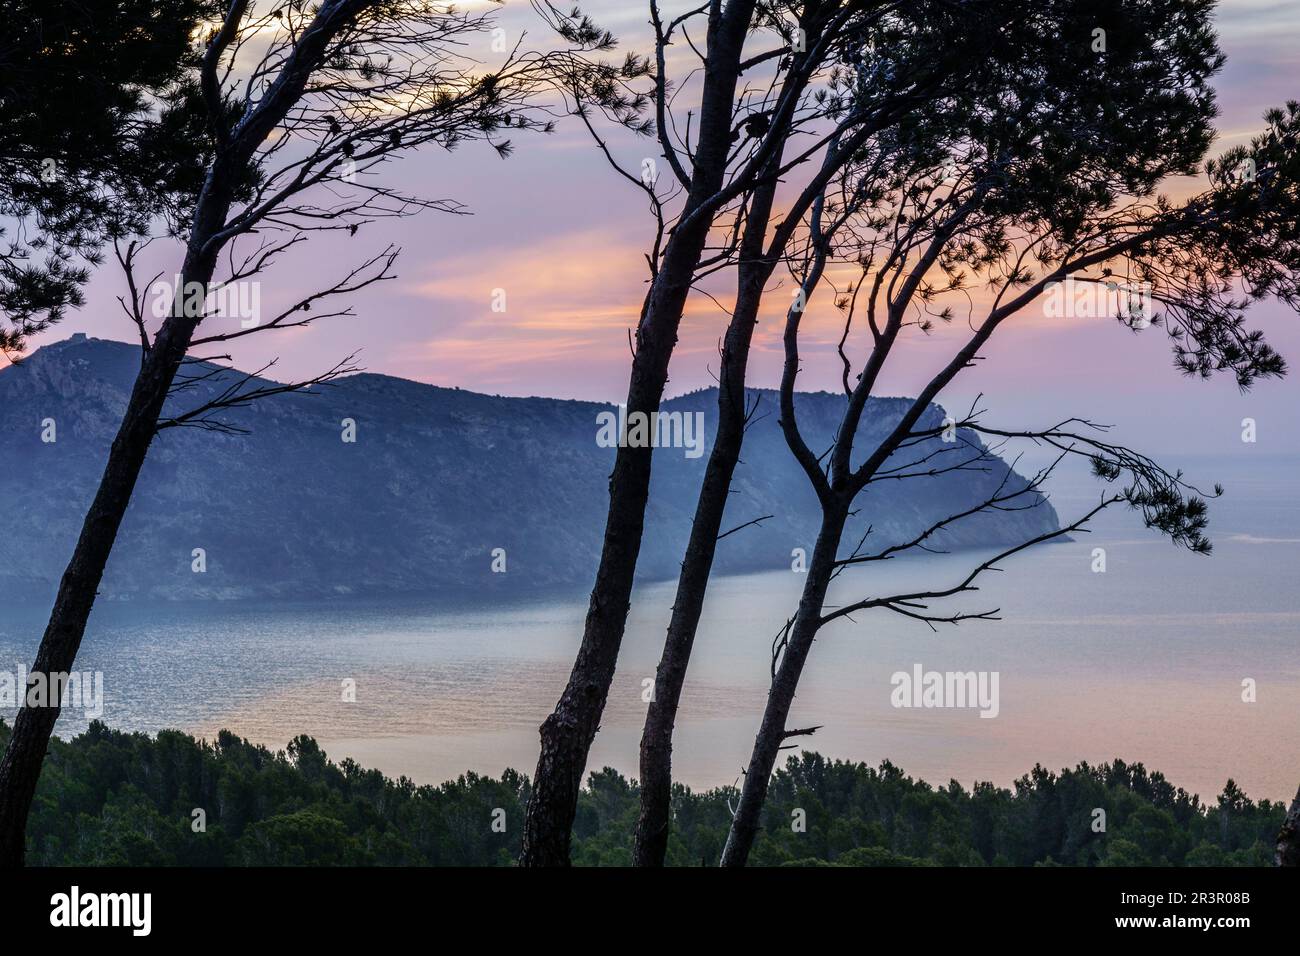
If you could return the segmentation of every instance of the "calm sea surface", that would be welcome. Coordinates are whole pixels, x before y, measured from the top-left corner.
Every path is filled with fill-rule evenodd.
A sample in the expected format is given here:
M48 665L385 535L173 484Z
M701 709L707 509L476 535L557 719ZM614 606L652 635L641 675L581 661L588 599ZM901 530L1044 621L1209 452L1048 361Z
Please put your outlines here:
M1243 457L1198 462L1193 477L1228 484L1229 496L1212 506L1213 557L1183 554L1124 515L1107 516L1078 540L1021 554L984 578L982 589L947 608L1001 608L1002 619L939 630L877 610L826 629L814 648L791 721L824 726L806 745L834 757L877 763L886 758L930 782L991 780L1005 786L1039 762L1050 768L1120 757L1158 769L1179 785L1210 799L1231 776L1253 797L1290 798L1300 780L1300 508L1295 494L1297 461ZM563 686L581 633L585 594L483 606L466 594L435 602L136 607L103 603L93 615L77 668L104 672L106 724L145 732L173 726L208 737L224 727L277 749L299 732L316 736L334 759L347 757L420 782L438 782L470 769L494 774L509 766L532 773L539 725ZM771 638L795 606L803 576L787 570L713 581L674 746L677 777L695 787L733 783L746 762L768 686ZM643 680L653 675L673 595L672 582L638 588L614 687L590 765L636 774ZM983 720L975 710L894 709L890 675L917 665L927 670L999 672L1000 714ZM833 597L844 602L893 589L954 585L977 555L957 554L884 562L839 578ZM11 607L0 624L0 671L30 664L48 607ZM1096 499L1098 488L1077 477L1064 481L1052 497L1064 521ZM1096 547L1106 548L1107 572L1091 571ZM1245 679L1255 681L1256 702L1241 700ZM342 701L346 679L356 681L356 702ZM75 716L59 726L68 735L86 724Z

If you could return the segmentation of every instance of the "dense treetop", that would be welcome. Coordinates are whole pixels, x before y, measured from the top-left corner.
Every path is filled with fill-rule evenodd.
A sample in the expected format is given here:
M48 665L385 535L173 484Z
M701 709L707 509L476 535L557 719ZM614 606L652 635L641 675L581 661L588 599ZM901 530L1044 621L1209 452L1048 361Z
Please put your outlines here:
M299 736L278 754L223 731L210 743L173 730L151 736L114 731L97 722L72 741L53 740L28 826L29 863L40 865L514 865L530 781L511 769L495 779L470 773L436 787L391 780L348 759L334 765L311 737ZM954 781L942 789L914 779L887 761L875 769L804 752L776 773L752 863L760 865L1111 865L1271 865L1272 846L1286 810L1281 803L1251 800L1231 781L1209 806L1140 764L1110 763L1052 773L1038 766L1008 789L981 782L969 791ZM573 858L578 865L629 865L637 808L637 785L608 768L589 776L576 819ZM715 865L737 795L733 787L695 793L679 786L675 788L675 828L667 859L673 865ZM1094 808L1106 810L1106 833L1093 832ZM805 811L806 832L792 830L795 809ZM205 810L205 831L194 832L194 810ZM504 810L504 833L492 828L496 810ZM10 727L0 720L0 746L7 742Z

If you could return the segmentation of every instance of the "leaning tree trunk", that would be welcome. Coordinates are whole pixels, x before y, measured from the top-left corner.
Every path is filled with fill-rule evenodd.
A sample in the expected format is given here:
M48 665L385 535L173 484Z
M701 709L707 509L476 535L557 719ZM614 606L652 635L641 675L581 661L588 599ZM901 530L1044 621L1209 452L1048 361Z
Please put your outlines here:
M719 382L717 427L686 549L665 642L644 727L640 751L640 811L634 845L634 861L637 866L663 866L667 847L671 810L671 765L672 737L688 664L699 622L733 476L740 455L745 429L745 380L749 350L765 283L771 275L775 264L761 256L775 188L775 181L759 190L752 205L740 251L741 262L737 301L724 343Z
M847 517L847 505L836 497L825 505L821 527L797 612L773 682L742 787L741 797L728 834L721 860L721 866L744 866L760 828L761 813L777 758L783 745L792 735L787 729L787 721L802 671L819 628L825 598L834 569L838 546Z
M173 314L164 322L144 358L98 488L64 575L31 674L67 673L72 668L103 573L171 387L200 318L187 314L187 308L173 308ZM196 285L209 287L219 252L229 237L222 234L240 178L246 175L254 153L299 100L334 39L374 0L341 0L321 8L297 42L257 106L241 120L233 135L222 134L195 205L177 296ZM26 823L50 736L60 713L57 700L50 707L21 707L0 766L0 865L22 865ZM215 73L221 52L230 44L247 7L245 3L232 3L223 26L209 43L203 66L205 85Z
M541 750L525 818L521 865L562 866L569 863L570 834L588 753L598 729L620 649L642 534L651 472L651 447L619 447L610 481L610 500L600 562L585 621L583 639L569 679L555 709L540 727ZM707 232L707 227L685 235L679 232L646 307L646 320L642 322L627 402L628 414L658 412L679 321Z
M601 555L580 647L571 675L554 711L540 727L541 750L525 818L520 864L527 866L568 866L571 831L586 761L601 719L621 645L643 530L651 471L652 449L619 446L610 480L610 499ZM668 368L683 310L712 224L712 211L701 209L721 187L726 170L732 112L740 58L753 7L752 0L731 0L717 22L711 23L695 165L683 217L665 247L663 259L646 301L639 327L627 402L628 414L657 412L667 381Z
M195 207L190 236L171 315L164 321L143 360L98 487L71 558L60 583L52 613L39 646L29 681L37 676L71 672L104 571L152 440L169 391L200 319L186 306L185 290L198 286L206 289L212 278L219 248L208 248L208 240L221 229L231 206L234 182L250 151L246 146L244 153L215 159ZM24 858L26 824L48 743L60 713L59 700L50 700L40 707L23 706L18 712L9 743L0 764L0 866L21 866Z
M61 580L53 609L37 653L30 677L71 672L109 555L153 438L162 408L196 325L191 318L171 318L163 325L151 350L145 356L93 502L88 511L72 557ZM44 707L24 704L17 714L8 746L0 763L0 866L21 866L24 858L26 823L50 737L60 712L59 700L50 699ZM214 264L194 262L182 273L184 281L208 284Z
M745 329L729 329L719 393L719 421L690 532L663 652L656 673L652 697L644 726L640 752L641 797L633 860L637 866L662 866L666 852L670 816L672 735L686 672L705 597L732 478L739 457L745 427L744 392L744 355L734 358L736 348L747 352L754 322L744 322ZM734 363L740 370L726 368Z
M1278 836L1275 860L1276 865L1282 867L1300 867L1300 789L1298 789Z

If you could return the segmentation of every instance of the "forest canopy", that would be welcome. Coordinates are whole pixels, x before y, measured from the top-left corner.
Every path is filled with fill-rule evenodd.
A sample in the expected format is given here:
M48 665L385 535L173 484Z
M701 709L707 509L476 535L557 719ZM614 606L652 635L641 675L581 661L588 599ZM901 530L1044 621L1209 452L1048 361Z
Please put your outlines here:
M222 730L211 743L174 730L149 735L116 731L94 721L86 732L68 741L53 738L28 827L28 862L34 865L228 866L313 865L512 866L518 857L529 778L509 769L496 779L469 773L439 786L417 786L405 777L394 781L349 759L334 764L311 737L299 736L278 753ZM1210 805L1138 763L1082 764L1055 774L1037 766L1008 789L985 783L934 788L887 761L876 768L804 752L776 773L751 862L762 865L912 866L1268 866L1286 807L1268 800L1252 801L1231 781ZM629 865L638 808L638 785L608 767L589 775L575 821L572 859L577 865ZM678 784L674 794L675 824L666 862L670 865L715 865L738 793L732 787L695 793ZM1106 832L1095 831L1096 809L1105 810ZM11 727L0 720L0 747L7 743Z

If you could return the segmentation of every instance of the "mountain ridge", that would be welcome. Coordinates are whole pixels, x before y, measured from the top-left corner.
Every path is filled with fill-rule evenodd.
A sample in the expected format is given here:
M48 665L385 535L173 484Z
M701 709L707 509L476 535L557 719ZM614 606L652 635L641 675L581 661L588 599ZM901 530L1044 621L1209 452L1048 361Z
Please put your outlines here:
M501 397L363 371L305 393L274 396L220 416L246 434L167 428L154 443L107 569L100 594L115 600L272 599L572 588L589 584L598 558L614 450L597 445L598 415L616 406L572 399ZM0 372L0 487L11 505L11 524L0 540L0 599L48 601L75 541L139 365L139 346L78 335L43 348ZM729 538L719 549L717 572L725 574L791 567L793 548L811 549L817 526L816 498L787 448L773 415L759 416L750 428L723 529L769 514L774 516ZM711 443L717 390L705 388L664 401L664 412L702 413L704 442L698 458L677 447L657 451L639 573L642 581L675 578ZM870 525L875 548L899 543L996 485L1010 468L995 457L987 470L894 483L888 493L868 490L846 541ZM1008 544L1058 527L1052 505L1039 496L1035 508L1009 514L976 516L936 536L935 546L950 549ZM845 397L822 392L797 395L800 423L816 447L833 433ZM199 404L244 373L196 362L185 374L215 373L170 400L165 415ZM872 398L859 435L866 445L892 427L911 399ZM943 409L932 404L917 427L930 429L943 421ZM775 410L775 392L750 389L752 398ZM195 572L195 549L202 549L205 571ZM355 442L344 441L347 419L355 427Z

